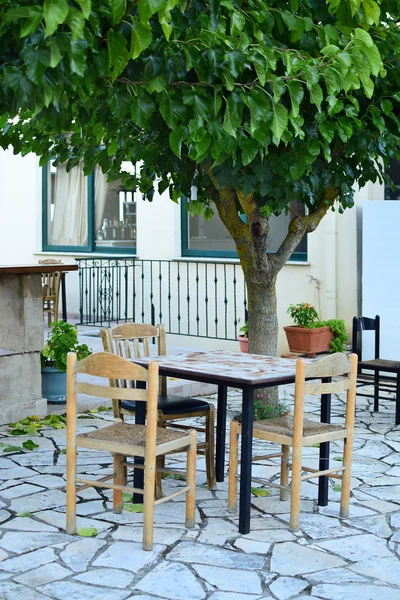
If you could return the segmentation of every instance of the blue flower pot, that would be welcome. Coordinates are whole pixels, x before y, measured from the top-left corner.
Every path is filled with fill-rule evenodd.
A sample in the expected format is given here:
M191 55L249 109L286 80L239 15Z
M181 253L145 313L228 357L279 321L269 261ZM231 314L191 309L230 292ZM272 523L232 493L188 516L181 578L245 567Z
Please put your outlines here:
M53 366L46 366L42 371L42 396L48 400L48 402L55 404L66 404L66 372L63 372Z

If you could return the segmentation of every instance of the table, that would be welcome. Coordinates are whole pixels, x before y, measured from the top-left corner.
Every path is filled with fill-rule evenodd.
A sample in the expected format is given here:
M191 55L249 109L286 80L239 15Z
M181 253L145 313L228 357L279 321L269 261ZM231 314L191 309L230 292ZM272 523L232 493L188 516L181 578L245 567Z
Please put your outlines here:
M171 356L157 356L148 358L134 359L135 363L145 366L153 360L158 362L160 375L204 382L218 385L216 453L216 481L223 481L224 474L227 397L227 387L242 388L242 436L239 515L239 532L244 535L250 531L251 473L252 463L253 413L254 391L257 389L293 383L295 379L295 360L221 350L206 352L185 352ZM322 395L321 400L321 421L330 423L330 395ZM319 477L319 505L327 505L328 477ZM320 464L326 469L329 463L329 444L320 444Z

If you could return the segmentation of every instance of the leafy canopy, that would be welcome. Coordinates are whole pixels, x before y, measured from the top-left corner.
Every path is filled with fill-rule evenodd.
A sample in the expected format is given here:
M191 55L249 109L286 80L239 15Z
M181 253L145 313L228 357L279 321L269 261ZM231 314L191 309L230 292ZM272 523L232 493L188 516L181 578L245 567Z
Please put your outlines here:
M295 198L307 205L311 213L323 203L338 200L340 210L352 205L354 181L362 185L383 176L383 167L397 153L399 134L400 69L399 64L400 33L397 26L399 7L398 0L141 0L3 0L0 7L0 143L4 148L11 144L16 153L36 152L44 165L52 156L72 168L83 160L86 174L98 163L111 179L118 177L123 161L144 161L139 175L124 174L125 186L139 185L151 200L155 179L160 193L169 187L172 199L190 195L191 180L198 171L199 200L193 206L210 213L210 201L222 187L236 189L238 208L246 213L246 206L240 199L250 194L266 216L280 213Z

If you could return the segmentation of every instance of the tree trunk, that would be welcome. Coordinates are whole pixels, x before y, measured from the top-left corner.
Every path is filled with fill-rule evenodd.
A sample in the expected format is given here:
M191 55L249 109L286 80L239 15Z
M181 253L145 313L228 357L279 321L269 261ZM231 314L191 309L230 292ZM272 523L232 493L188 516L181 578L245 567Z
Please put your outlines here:
M244 269L244 275L247 288L248 310L248 325L249 353L259 354L271 356L277 356L278 331L276 290L276 283L277 273L272 272L271 267L268 263L268 256L265 254L263 266L258 262L256 271L252 265ZM257 390L256 397L260 398L265 402L277 408L279 400L278 391L278 387Z

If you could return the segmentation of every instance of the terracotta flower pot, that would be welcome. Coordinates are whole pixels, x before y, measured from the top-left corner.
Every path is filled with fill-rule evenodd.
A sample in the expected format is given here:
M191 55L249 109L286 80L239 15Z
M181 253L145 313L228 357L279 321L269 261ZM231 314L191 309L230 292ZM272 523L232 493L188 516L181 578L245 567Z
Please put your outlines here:
M239 342L240 347L240 351L243 352L248 353L248 338L243 336L239 336L237 339Z
M307 328L295 326L287 326L283 328L285 330L289 346L291 352L306 354L314 354L322 352L328 352L330 349L330 344L333 338L333 334L329 326L327 326L316 328Z

